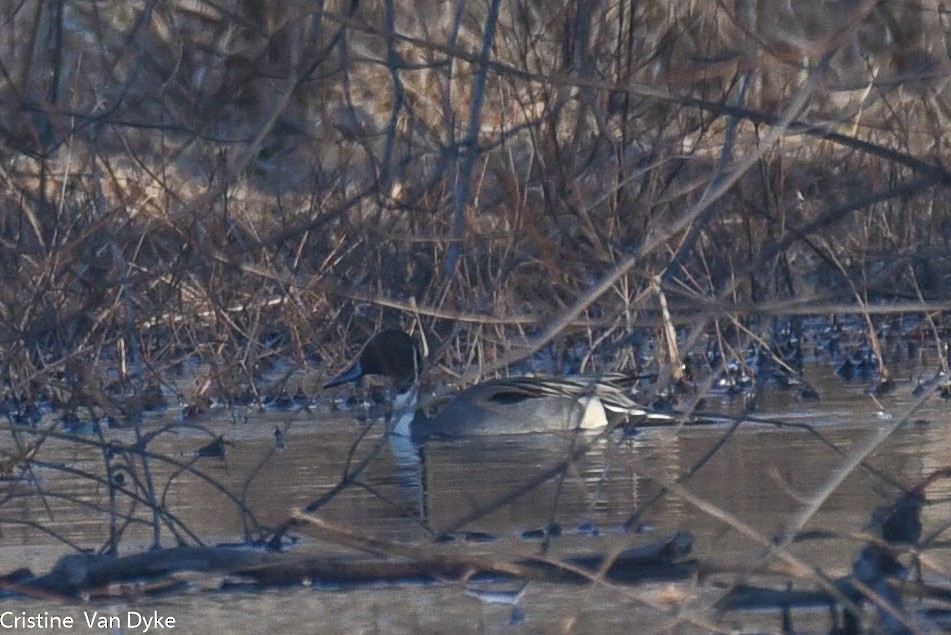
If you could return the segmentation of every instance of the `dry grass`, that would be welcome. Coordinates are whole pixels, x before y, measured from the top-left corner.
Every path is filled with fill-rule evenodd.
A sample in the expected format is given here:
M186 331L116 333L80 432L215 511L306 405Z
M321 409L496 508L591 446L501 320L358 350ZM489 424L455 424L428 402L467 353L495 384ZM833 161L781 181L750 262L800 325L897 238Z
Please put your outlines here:
M658 333L656 275L681 325L702 306L707 316L747 319L777 301L796 302L795 313L847 311L852 298L946 300L948 223L944 209L944 33L940 16L916 7L861 4L846 11L817 3L739 14L705 3L609 5L589 15L581 7L506 5L492 21L496 36L483 62L485 7L420 11L387 3L328 7L318 15L309 3L97 3L20 3L5 10L3 145L9 158L3 174L3 358L10 395L30 396L65 372L131 356L155 373L195 352L231 370L221 375L233 381L276 354L302 360L331 343L360 339L386 322L416 323L445 347L447 366L490 364L520 336L594 345L605 351L633 331ZM789 110L797 96L808 98L806 107Z
M115 365L122 354L158 373L188 354L217 359L228 378L245 376L277 354L302 361L334 342L359 339L387 322L418 323L450 367L491 364L522 336L554 338L562 351L596 344L594 363L633 363L611 354L612 345L635 330L658 334L656 275L680 324L702 303L718 314L756 315L756 304L787 298L803 304L850 298L947 300L949 226L944 198L946 58L942 17L919 6L860 4L847 10L816 3L739 14L710 3L583 6L507 4L494 16L484 7L416 9L383 3L327 6L320 14L307 2L25 3L5 8L2 199L3 287L0 341L8 394L31 397L73 367ZM584 294L627 258L630 264L593 297ZM487 23L494 25L495 41L483 47ZM804 108L788 111L797 95L806 96Z
M788 318L886 308L886 315L921 311L939 341L951 284L948 114L947 18L931 4L802 2L768 7L691 1L599 4L544 2L404 4L174 0L81 2L25 0L0 7L0 156L0 368L6 404L42 400L134 422L141 410L134 400L185 360L199 359L209 370L201 398L237 396L278 359L340 361L353 345L384 325L400 324L426 335L434 362L469 379L547 349L550 369L649 367L671 372L703 334L712 334L726 360L755 340L768 346ZM662 295L684 341L672 347L660 309Z

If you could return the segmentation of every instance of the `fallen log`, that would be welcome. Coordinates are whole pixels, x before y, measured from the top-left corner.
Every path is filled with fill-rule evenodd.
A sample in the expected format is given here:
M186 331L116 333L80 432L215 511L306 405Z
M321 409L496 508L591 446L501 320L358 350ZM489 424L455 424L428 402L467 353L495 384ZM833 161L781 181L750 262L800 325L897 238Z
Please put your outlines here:
M617 583L632 584L649 580L682 579L696 571L695 562L680 560L690 549L691 537L681 532L670 539L627 550L608 563L603 555L586 555L556 560L529 557L514 559L470 554L431 545L411 547L416 557L386 555L379 557L316 557L287 552L263 551L240 547L180 547L152 550L120 557L90 554L72 554L62 557L48 573L35 576L22 569L0 578L0 586L7 594L40 597L74 598L95 593L111 585L160 580L178 573L191 572L243 577L262 587L307 583L322 586L334 586L385 583L465 581L475 577L580 584L602 579Z

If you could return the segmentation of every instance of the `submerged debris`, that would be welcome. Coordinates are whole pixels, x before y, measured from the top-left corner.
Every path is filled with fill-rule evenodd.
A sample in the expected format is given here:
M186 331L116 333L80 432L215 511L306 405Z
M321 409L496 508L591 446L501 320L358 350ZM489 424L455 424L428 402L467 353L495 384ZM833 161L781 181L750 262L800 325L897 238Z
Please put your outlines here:
M926 479L902 495L892 504L873 513L871 524L881 538L866 543L860 550L852 566L852 574L833 581L831 588L811 590L778 590L739 585L720 604L726 610L758 610L771 608L783 611L784 622L791 619L789 609L822 606L832 607L834 619L838 619L834 607L842 607L842 626L833 626L831 632L856 635L866 631L865 618L861 610L864 604L874 607L876 618L869 626L876 632L903 635L920 631L919 619L926 619L927 611L915 616L906 606L903 593L908 592L922 594L922 586L906 588L905 584L909 574L908 566L901 561L901 557L909 554L908 547L917 548L922 535L921 511L926 503L924 492L929 485L940 479L949 478L951 470L943 469L934 472ZM935 598L951 598L951 588L933 589L928 592Z
M112 585L131 582L156 584L163 590L178 582L170 577L177 573L187 572L244 577L262 587L306 583L321 587L401 582L408 583L460 580L516 580L555 583L584 583L596 578L606 562L606 556L590 555L564 558L565 567L547 560L495 558L456 550L439 553L419 548L409 551L406 546L391 545L395 556L389 558L321 557L234 547L182 547L154 550L122 557L90 554L64 555L47 574L36 575L20 568L0 579L6 597L22 596L75 598L81 595L100 596L116 593ZM689 535L681 533L668 540L630 549L609 561L604 577L613 582L631 584L652 580L681 580L695 572L695 562L684 559L693 542ZM139 586L136 592L144 592L145 587Z

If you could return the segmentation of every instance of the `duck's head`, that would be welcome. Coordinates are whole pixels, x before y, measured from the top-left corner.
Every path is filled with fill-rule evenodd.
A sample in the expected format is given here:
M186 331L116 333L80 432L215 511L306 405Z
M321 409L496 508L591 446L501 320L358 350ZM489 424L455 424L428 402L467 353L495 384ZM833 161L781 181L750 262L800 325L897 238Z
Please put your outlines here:
M420 351L413 338L404 332L396 329L389 329L374 335L366 344L354 363L345 371L324 384L324 389L346 383L358 381L363 377L369 375L383 376L391 380L398 392L404 392L418 384L422 359Z

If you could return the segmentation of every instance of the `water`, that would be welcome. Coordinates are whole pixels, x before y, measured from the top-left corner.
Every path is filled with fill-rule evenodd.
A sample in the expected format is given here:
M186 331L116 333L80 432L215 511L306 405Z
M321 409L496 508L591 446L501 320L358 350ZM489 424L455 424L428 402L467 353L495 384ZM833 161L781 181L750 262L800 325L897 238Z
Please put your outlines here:
M449 530L457 539L450 545L469 552L528 556L542 552L541 530L555 526L561 532L545 547L551 556L607 552L689 531L694 535L694 554L706 564L727 571L717 579L724 585L738 581L769 551L763 543L786 534L795 515L844 462L844 457L911 402L910 383L884 399L884 411L856 384L840 383L819 367L811 379L824 390L821 403L799 403L787 391L765 394L758 415L813 425L815 431L744 424L710 456L729 430L726 425L644 430L633 436L603 439L560 474L528 489L525 485L564 459L573 438L544 435L427 443L417 463L384 444L358 481L316 512L328 524L389 540L425 544ZM532 583L525 590L459 584L386 586L339 590L301 587L254 592L219 592L217 576L193 575L194 591L153 598L67 605L31 600L4 601L0 610L74 617L74 632L102 632L86 627L84 612L99 611L123 619L122 632L143 632L124 623L129 611L175 618L178 632L234 633L283 632L612 632L636 624L638 632L667 631L702 632L713 626L779 629L779 616L765 612L720 615L710 608L722 591L716 584L646 584L634 588L578 587ZM169 511L207 545L257 535L255 527L277 527L293 509L309 504L340 482L352 449L351 467L367 455L380 436L373 430L352 450L365 428L348 416L326 413L264 413L231 411L201 422L202 429L178 427L156 437L149 450L200 471L207 480L153 458L151 474ZM70 550L37 524L70 544L99 548L108 535L104 485L95 485L74 471L102 474L102 455L93 447L47 439L40 455L49 466L35 469L32 482L3 485L8 496L1 508L0 564L5 571L25 565L41 572ZM910 487L947 463L951 443L945 402L933 398L869 460L869 468L850 474L805 527L835 533L837 537L798 542L789 551L831 577L847 574L861 543L846 534L868 530L872 511L897 496L887 479ZM297 551L316 554L347 553L347 549L301 527ZM120 544L127 553L150 545L151 531L145 522L127 529ZM949 506L939 503L924 508L925 535L941 527ZM227 440L224 458L195 458L195 452L219 433ZM717 510L716 517L666 490L676 482ZM810 630L829 629L825 612L799 615L795 625ZM947 575L951 559L946 549L927 552L939 575ZM949 485L942 480L928 490L929 500L948 499ZM146 509L122 502L123 514L148 521ZM761 536L759 541L730 527L728 517L743 523ZM132 443L131 431L112 431L113 440ZM151 431L172 420L171 414L146 423ZM284 431L284 448L275 445L275 427ZM253 513L253 520L241 513L237 500ZM231 499L206 481L221 483ZM174 545L171 535L163 534L163 545Z

